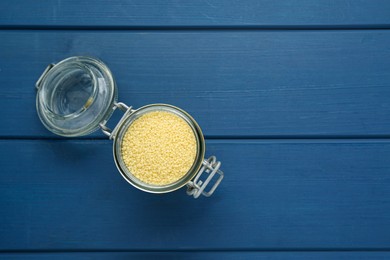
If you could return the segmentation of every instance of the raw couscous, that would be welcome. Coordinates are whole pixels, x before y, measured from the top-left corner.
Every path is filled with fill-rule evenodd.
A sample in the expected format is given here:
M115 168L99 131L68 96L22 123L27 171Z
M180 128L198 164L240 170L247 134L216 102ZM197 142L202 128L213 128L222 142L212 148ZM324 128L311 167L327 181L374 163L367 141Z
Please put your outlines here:
M194 132L187 122L176 114L164 111L153 111L145 114L136 119L127 129L122 142L121 151L123 160L130 173L140 180L148 184L161 186L173 183L185 176L194 163L197 152L197 144Z

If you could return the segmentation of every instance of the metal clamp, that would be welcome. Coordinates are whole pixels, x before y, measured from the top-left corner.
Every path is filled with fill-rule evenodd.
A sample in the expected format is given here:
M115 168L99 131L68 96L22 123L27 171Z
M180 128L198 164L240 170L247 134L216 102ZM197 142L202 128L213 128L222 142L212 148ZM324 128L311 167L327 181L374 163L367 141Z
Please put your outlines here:
M109 118L100 123L99 125L101 128L103 133L109 137L109 139L114 139L123 121L131 114L135 111L130 107L125 104L120 102L118 103L115 102L113 107L111 108L113 109L112 114L118 107L121 111L125 112L124 114L113 130L112 130L106 126L107 122L108 122Z
M216 189L221 182L224 176L223 172L219 169L221 165L221 162L216 160L216 156L212 156L206 160L203 160L202 166L200 170L194 179L194 180L187 183L187 194L194 197L196 200L201 194L207 197L210 197ZM219 176L212 188L208 192L204 191L206 187L213 178L216 173L220 175ZM205 172L210 174L204 182L200 180L201 175Z
M37 81L35 85L35 86L38 90L40 86L42 81L46 76L46 75L49 71L50 70L56 65L52 63L53 64L49 64L42 74Z

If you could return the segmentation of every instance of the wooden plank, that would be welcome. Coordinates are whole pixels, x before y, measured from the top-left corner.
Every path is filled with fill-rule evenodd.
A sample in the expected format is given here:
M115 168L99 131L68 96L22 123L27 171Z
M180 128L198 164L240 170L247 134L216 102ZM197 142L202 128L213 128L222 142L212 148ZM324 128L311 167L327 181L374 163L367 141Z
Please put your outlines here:
M22 253L0 254L0 259L5 259L9 260L16 259L98 259L164 259L235 259L297 259L301 260L310 259L368 259L372 260L381 259L388 259L390 256L390 252L203 252L191 251L189 252L106 252L100 252L96 253L84 252L71 253L67 252L45 253Z
M388 135L390 131L390 54L390 31L383 30L368 31L216 31L212 33L204 31L186 31L174 32L140 31L136 33L100 31L77 32L55 31L0 31L0 56L0 109L2 116L1 137L52 137L39 121L35 109L35 83L47 64L75 55L88 55L100 58L106 62L114 73L119 89L120 100L135 107L153 103L169 103L183 108L193 115L202 127L206 136L229 137L233 136L272 137L318 136L323 137ZM100 132L92 137L104 137Z
M225 179L212 198L201 198L197 200L186 196L183 190L164 195L150 194L137 190L125 182L115 168L109 141L97 140L2 140L0 146L4 152L0 159L1 170L0 179L0 250L74 250L78 249L101 250L279 250L287 249L296 250L389 250L390 240L390 142L386 140L369 141L337 140L330 142L319 140L302 141L294 140L272 141L246 140L242 141L226 140L207 141L207 155L216 154L222 162L225 173Z
M390 23L390 2L385 0L334 1L318 0L302 0L298 2L291 0L278 1L262 0L250 0L238 1L234 0L220 1L209 0L205 1L187 1L179 3L175 1L122 1L118 0L93 2L87 1L52 1L26 2L22 0L6 0L0 2L0 25L5 26L134 26L220 26L262 27L266 28L281 27L388 27Z

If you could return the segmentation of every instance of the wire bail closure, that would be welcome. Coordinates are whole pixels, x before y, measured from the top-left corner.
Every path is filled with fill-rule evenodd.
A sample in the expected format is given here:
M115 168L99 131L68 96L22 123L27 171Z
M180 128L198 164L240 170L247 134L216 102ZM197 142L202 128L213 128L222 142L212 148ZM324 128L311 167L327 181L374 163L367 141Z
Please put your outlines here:
M118 129L122 124L123 121L126 120L127 117L135 111L132 108L121 102L115 102L113 107L112 108L112 114L118 107L121 111L125 112L121 119L120 120L116 125L116 127L112 130L106 126L107 123L110 118L107 119L100 123L99 125L103 133L108 136L110 140L114 139L118 131Z
M192 196L196 199L201 195L206 197L210 197L219 185L224 177L224 173L220 170L221 162L216 160L216 156L210 156L207 160L203 160L202 166L195 178L187 184L187 195ZM208 191L204 191L206 187L213 178L215 174L219 174L219 176L212 188ZM209 175L205 181L200 180L201 175L205 172L209 174Z

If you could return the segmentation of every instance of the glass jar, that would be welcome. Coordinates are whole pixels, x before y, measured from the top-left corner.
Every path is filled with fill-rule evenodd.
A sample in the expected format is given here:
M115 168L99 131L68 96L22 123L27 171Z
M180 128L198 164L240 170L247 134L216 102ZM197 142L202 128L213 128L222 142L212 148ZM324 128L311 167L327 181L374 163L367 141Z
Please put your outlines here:
M99 60L89 57L78 56L65 59L56 64L50 64L43 73L36 83L37 93L36 106L39 117L45 127L53 133L66 137L73 137L87 135L99 129L113 141L113 154L116 165L123 178L132 185L140 190L152 193L165 193L174 191L186 185L187 189L187 194L197 198L201 195L208 197L213 193L223 178L223 172L219 169L221 164L214 155L205 160L205 142L201 129L195 120L183 110L175 106L164 104L152 104L136 109L117 101L117 88L112 74L107 66ZM171 113L183 120L189 125L196 139L196 156L193 164L186 174L175 182L164 185L156 185L147 183L134 176L125 164L121 150L123 140L126 132L135 120L153 111L162 111ZM125 113L111 131L106 125L112 114L118 108ZM213 183L211 188L206 189L209 183Z

